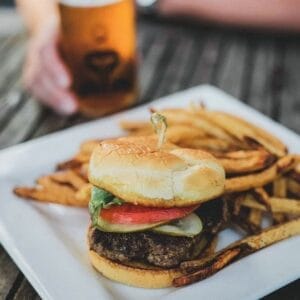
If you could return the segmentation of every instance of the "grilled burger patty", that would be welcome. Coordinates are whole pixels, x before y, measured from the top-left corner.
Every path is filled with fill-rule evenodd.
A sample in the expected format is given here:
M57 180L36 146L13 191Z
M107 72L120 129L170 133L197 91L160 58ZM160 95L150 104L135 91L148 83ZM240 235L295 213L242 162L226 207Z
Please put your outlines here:
M135 261L147 263L162 268L169 268L177 266L183 261L189 259L202 238L200 234L194 237L179 237L164 235L156 233L148 232L120 233L113 233L100 231L96 228L90 228L89 233L89 239L90 249L105 257L115 261L123 262L123 263Z

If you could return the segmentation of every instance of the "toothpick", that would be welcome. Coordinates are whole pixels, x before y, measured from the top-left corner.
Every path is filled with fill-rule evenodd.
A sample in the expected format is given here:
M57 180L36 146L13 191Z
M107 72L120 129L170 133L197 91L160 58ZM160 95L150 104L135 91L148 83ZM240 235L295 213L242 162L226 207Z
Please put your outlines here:
M167 128L167 122L166 118L162 115L156 112L153 112L151 116L151 122L157 135L158 135L158 141L157 148L160 149L165 141L165 137Z

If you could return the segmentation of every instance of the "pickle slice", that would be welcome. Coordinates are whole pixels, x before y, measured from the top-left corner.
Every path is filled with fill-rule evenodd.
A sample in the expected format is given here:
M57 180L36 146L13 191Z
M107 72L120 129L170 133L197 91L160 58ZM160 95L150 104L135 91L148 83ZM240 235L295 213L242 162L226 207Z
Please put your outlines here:
M100 230L106 232L116 232L123 233L140 231L144 231L160 225L163 223L161 222L157 223L145 224L113 224L106 221L99 217L97 221L96 227Z
M180 219L167 224L162 225L151 229L153 231L162 234L170 235L175 236L184 236L191 237L196 235L200 233L201 232L203 227L201 219L194 213L191 214L181 219Z
M107 232L115 232L124 233L142 231L150 230L157 233L169 235L174 236L185 236L190 237L194 236L198 234L202 231L202 223L200 218L195 214L193 213L188 216L177 220L170 223L164 224L162 222L158 223L144 224L113 224L106 221L99 217L96 226L99 230Z

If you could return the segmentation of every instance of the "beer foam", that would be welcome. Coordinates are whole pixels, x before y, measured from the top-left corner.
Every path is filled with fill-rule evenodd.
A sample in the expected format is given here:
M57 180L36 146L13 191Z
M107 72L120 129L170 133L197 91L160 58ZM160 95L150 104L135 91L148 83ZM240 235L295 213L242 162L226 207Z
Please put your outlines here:
M103 6L112 4L120 2L122 0L59 0L58 2L65 5L69 6L78 7L88 7Z

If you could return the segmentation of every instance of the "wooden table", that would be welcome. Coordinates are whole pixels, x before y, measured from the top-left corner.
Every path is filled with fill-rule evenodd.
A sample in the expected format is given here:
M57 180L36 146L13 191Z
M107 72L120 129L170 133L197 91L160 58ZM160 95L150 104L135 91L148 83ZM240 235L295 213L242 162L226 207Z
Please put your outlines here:
M140 67L141 87L140 103L190 87L205 83L214 84L258 110L299 133L300 129L300 41L299 36L286 36L282 34L273 35L264 33L237 31L164 21L144 17L139 20L138 44L142 58ZM39 104L29 95L23 92L20 84L21 68L25 51L26 37L23 33L16 36L9 36L0 39L0 149L26 141L88 120L80 116L66 117L59 116ZM39 297L0 244L0 299L34 299ZM268 296L266 299L299 299L300 291L300 281L298 280Z

